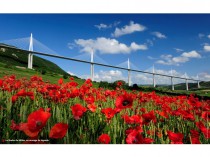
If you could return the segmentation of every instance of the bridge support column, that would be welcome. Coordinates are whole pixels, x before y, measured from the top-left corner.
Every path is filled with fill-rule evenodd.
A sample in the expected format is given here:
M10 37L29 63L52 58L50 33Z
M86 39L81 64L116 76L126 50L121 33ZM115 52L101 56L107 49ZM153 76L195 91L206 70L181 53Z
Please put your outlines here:
M198 88L200 88L200 82L198 80L197 85L198 83Z
M92 49L91 54L91 80L94 81L94 68L93 57L93 53L94 53Z
M153 87L156 87L155 74L153 72Z
M130 67L130 62L128 57L128 86L131 86L131 75L130 72L131 74Z
M188 91L189 90L188 83L188 79L186 79L186 90Z
M131 82L130 73L132 71L128 70L128 85L131 86Z
M33 54L31 54L31 63L30 68L33 69Z
M28 68L31 69L32 69L32 53L29 53L28 56Z
M174 86L173 77L171 77L171 83L172 91L174 91Z

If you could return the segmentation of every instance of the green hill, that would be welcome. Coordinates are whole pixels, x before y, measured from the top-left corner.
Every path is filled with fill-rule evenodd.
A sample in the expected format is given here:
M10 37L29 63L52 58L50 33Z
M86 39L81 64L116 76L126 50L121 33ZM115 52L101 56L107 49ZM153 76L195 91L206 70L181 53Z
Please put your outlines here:
M9 66L14 66L23 67L27 68L28 66L28 54L23 51L17 50L10 48L3 48L4 44L0 44L0 62L5 64ZM39 57L35 55L33 57L33 69L37 70L38 71L45 71L50 73L54 73L63 75L66 74L67 76L67 72L66 72L58 66L52 62L49 61L45 59Z

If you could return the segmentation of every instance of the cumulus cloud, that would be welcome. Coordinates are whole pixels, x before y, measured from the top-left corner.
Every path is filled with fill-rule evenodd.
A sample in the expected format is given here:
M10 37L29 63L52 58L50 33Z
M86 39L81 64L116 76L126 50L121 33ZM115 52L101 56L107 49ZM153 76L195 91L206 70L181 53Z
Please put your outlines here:
M116 28L114 33L110 34L114 37L119 37L123 35L130 34L136 32L144 31L146 28L146 27L140 24L136 23L135 24L132 20L129 24L130 25L125 25L124 27L120 28Z
M117 70L100 70L100 71L94 74L94 80L98 82L102 81L113 82L117 80L124 80L126 82L128 80L126 75L125 77L122 72L123 71ZM90 76L88 75L83 75L78 77L85 79L90 78Z
M123 80L127 83L128 79L127 73L123 73L122 71L118 70L100 70L100 71L94 74L94 80L98 82L101 81L113 82L117 80ZM152 85L153 81L153 75L149 74L138 73L136 72L131 72L131 84L135 84L133 83L140 84L148 84ZM175 70L171 70L155 69L155 73L169 75L169 76L173 75L174 76L185 77L185 73L181 73ZM166 84L170 85L171 83L171 79L172 78L163 76L155 75L155 79L156 85L161 85ZM203 80L210 80L210 74L206 73L201 73L200 75L199 73L199 78ZM183 80L174 78L174 84L182 83L185 81ZM91 77L88 75L84 75L79 77L86 79ZM195 76L190 77L186 76L189 78L192 78L197 79L197 77ZM150 68L149 72L152 72L152 68Z
M123 76L123 73L121 71L117 70L113 70L105 71L101 70L101 72L100 70L98 74L97 72L94 76L94 80L98 81L102 81L113 82L117 80L122 80L127 81L127 78Z
M75 40L75 43L81 47L82 48L81 51L86 52L91 52L92 50L97 51L104 54L117 54L121 53L128 54L134 51L141 50L148 50L147 45L143 44L141 44L141 45L134 42L133 42L129 45L127 45L123 43L121 43L115 39L106 38L102 37L98 38L96 40L90 39L84 40L86 39L81 39Z
M210 74L205 72L204 72L202 73L201 73L197 76L199 76L199 79L206 81L210 81Z
M197 52L193 50L194 51L186 52L182 53L180 56L174 57L171 55L162 55L159 57L163 60L159 60L155 63L166 65L174 65L178 66L181 64L179 63L184 63L189 61L191 57L192 58L201 58L201 55Z
M148 74L137 73L134 75L130 75L133 77L131 78L133 83L142 84L148 84L152 85L153 83L153 76ZM167 75L171 76L172 75L174 76L185 77L184 74L181 73L176 71L177 70L167 70L159 69L155 69L155 73ZM166 77L157 75L155 75L155 81L156 85L161 85L166 84L170 85L171 83L171 79L170 77ZM174 77L174 82L175 84L180 83L181 83L184 81L180 79L175 79ZM148 70L151 72L152 72L152 69Z
M98 25L93 25L100 30L102 29L106 29L111 27L111 25L107 25L102 23Z
M189 59L189 58L183 56L179 56L177 57L173 57L172 60L174 63L184 63L190 60Z
M165 35L159 32L152 32L151 34L157 37L158 38L163 39L167 38Z
M93 25L100 30L105 29L106 29L110 28L115 27L120 24L120 21L115 21L114 23L110 24L106 24L102 23L98 25Z
M210 52L210 45L204 45L203 49L205 50L203 51Z
M183 58L184 57L193 58L201 58L201 56L198 52L194 51L190 51L192 52L186 52L182 53Z
M210 39L210 33L207 37Z

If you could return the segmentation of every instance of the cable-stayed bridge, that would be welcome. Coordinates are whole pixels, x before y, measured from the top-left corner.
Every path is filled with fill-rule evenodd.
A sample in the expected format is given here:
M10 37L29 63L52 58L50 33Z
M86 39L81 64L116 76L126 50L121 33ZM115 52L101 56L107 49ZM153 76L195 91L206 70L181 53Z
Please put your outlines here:
M153 85L153 87L156 87L157 83L163 84L167 82L171 84L171 89L174 90L174 85L177 83L181 83L176 81L177 80L184 80L186 84L186 90L189 90L189 84L188 86L189 81L197 82L197 87L200 88L200 81L203 81L198 78L198 75L197 78L188 77L186 73L184 74L174 74L174 70L169 71L171 72L166 72L162 70L155 69L154 65L151 67L145 70L141 70L136 66L128 59L128 60L117 65L111 65L109 64L101 58L92 50L91 53L85 53L71 58L69 57L62 56L34 38L32 33L30 37L15 39L0 41L0 43L5 44L0 46L5 48L13 46L12 48L22 50L28 53L28 68L31 69L33 68L33 55L39 55L68 60L79 62L87 63L90 64L90 76L93 81L95 77L94 74L94 65L107 67L127 71L127 81L129 86L131 86L131 83L135 83L135 82L131 80L131 76L133 73L137 73L137 75L133 76L137 79L145 79L146 81L150 81ZM163 78L167 78L168 79L163 79Z

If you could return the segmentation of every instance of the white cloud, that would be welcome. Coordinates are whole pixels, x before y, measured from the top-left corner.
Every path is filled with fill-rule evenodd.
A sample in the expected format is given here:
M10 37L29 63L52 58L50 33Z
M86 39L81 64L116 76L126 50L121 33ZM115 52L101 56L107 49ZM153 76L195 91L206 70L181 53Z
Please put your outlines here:
M151 34L157 37L158 38L162 39L167 38L165 35L159 32L152 32Z
M69 71L67 71L67 73L73 76L77 76L75 74Z
M160 58L167 60L173 57L173 56L169 54L167 55L161 55Z
M147 28L146 27L140 24L136 23L135 24L132 20L129 24L130 25L126 25L122 28L116 28L114 33L112 33L113 38L114 37L118 37L123 35L130 34L136 32L143 31Z
M210 81L210 74L209 74L205 72L201 73L197 76L199 76L199 79L206 81Z
M190 60L189 59L189 58L181 56L177 56L179 57L173 57L172 60L174 63L184 63Z
M96 81L102 81L113 82L117 80L122 80L126 81L126 79L127 78L123 77L123 73L121 71L117 70L113 70L105 71L101 70L98 74L97 72L94 77Z
M204 45L203 49L205 50L203 51L210 52L210 45Z
M201 56L198 52L194 51L190 51L192 52L186 52L182 53L183 58L184 57L193 58L201 58Z
M141 45L137 44L134 42L131 43L130 46L127 45L123 43L121 43L115 39L106 38L102 37L98 38L96 40L90 39L84 40L86 39L81 39L75 40L75 43L81 47L82 48L81 51L86 52L91 52L91 50L98 51L101 53L106 54L117 54L121 53L128 54L134 51L141 50L148 50L147 45L143 44Z
M106 24L102 23L98 25L93 25L100 30L105 29L106 29L110 28L115 27L120 24L120 21L115 21L114 23L110 24Z
M139 50L147 50L147 48L148 50L147 45L143 44L144 45L139 45L134 42L132 42L130 46L132 50L133 48L134 51Z
M179 63L184 63L189 61L191 57L192 58L201 58L201 55L197 52L193 50L194 51L186 52L182 53L180 56L174 57L171 55L162 55L159 57L163 60L159 60L155 63L166 65L174 65L178 66L181 64Z
M112 25L107 25L102 23L98 25L93 25L100 30L103 29L110 28L111 26Z
M180 52L185 51L183 49L175 48L173 48L177 51L175 52Z
M153 82L153 76L148 74L137 73L134 75L132 75L132 81L133 83L142 84L150 84L150 86ZM184 74L180 73L175 70L169 70L155 69L155 73L167 75L168 75L172 76L171 75L175 76L184 77ZM171 83L171 79L170 77L158 76L160 75L155 75L155 79L156 85L166 84L170 85ZM175 79L174 77L174 82L175 84L183 82L183 80L179 79ZM152 72L152 68L148 71Z
M210 33L207 37L210 39Z
M206 34L200 33L199 32L198 36L201 40L205 35Z
M73 43L68 43L68 47L69 49L73 49L77 46Z

